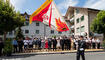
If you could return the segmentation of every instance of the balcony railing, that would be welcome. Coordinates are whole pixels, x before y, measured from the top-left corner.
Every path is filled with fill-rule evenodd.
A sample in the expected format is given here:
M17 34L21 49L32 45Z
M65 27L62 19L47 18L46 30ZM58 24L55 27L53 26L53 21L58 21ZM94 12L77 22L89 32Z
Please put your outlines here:
M74 25L72 25L71 28L74 28Z

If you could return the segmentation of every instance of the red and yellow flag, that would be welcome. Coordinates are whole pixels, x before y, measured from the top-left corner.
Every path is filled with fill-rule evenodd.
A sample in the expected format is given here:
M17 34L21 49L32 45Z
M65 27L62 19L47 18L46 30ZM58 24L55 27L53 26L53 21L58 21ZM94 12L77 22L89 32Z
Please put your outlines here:
M64 19L60 13L59 12L54 2L52 1L54 0L46 0L42 5L42 6L35 11L30 17L30 23L31 25L32 21L40 21L48 25L50 25L48 26L56 30L61 32L66 31L70 30L69 29Z

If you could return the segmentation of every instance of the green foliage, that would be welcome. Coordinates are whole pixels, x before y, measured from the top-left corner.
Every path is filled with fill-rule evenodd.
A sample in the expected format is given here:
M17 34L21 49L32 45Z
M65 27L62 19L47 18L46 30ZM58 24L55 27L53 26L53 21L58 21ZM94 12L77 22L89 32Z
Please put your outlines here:
M10 54L11 54L13 50L12 39L7 39L6 41L5 39L4 45L4 49L3 50L4 54L7 54L5 55Z
M104 36L105 39L105 11L100 11L97 15L97 16L93 21L91 25L91 31L97 33L102 34L103 32Z
M54 38L56 38L56 35L51 36Z
M2 33L7 32L9 32L13 30L18 27L22 26L23 25L25 20L20 14L20 13L15 11L13 6L10 4L9 0L6 0L6 3L4 0L0 0L0 32L4 32Z
M17 39L24 38L24 36L20 27L19 27L17 31L16 32L16 37Z
M104 40L102 45L104 48L105 50L105 40Z

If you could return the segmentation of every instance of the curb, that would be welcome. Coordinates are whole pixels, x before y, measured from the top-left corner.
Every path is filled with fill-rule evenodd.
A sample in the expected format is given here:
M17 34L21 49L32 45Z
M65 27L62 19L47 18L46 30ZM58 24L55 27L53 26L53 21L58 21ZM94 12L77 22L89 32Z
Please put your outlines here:
M42 55L55 54L67 54L72 53L76 53L78 51L71 51L67 52L42 52L30 53L16 53L12 54L13 56L16 55L31 55L29 54L36 55ZM104 50L99 50L95 51L85 51L85 53L98 52L105 52Z

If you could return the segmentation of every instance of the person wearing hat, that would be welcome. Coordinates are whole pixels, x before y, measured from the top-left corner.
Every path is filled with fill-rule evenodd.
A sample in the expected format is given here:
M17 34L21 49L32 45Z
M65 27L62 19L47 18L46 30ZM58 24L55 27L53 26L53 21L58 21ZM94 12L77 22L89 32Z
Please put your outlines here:
M80 39L78 41L77 47L78 45L77 52L77 60L80 60L80 55L82 58L82 60L85 60L85 56L84 51L85 53L85 48L86 44L83 38L83 36L80 36Z

